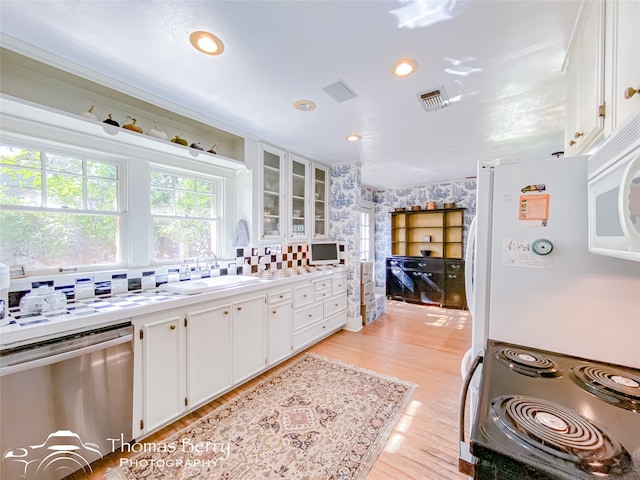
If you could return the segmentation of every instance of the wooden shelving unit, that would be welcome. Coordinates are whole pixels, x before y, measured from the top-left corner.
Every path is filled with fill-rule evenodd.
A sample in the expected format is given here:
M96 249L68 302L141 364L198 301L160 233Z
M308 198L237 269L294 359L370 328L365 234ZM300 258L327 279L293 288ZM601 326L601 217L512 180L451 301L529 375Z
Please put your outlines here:
M432 250L431 257L440 258L461 259L463 255L463 242L464 208L454 208L452 209L422 210L416 211L391 212L391 239L393 256L422 256L421 250Z

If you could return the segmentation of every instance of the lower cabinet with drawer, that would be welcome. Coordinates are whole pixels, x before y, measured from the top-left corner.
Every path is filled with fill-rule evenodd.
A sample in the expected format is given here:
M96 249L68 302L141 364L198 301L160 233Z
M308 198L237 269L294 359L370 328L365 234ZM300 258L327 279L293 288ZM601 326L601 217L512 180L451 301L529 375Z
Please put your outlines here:
M346 277L342 271L331 275L300 279L286 284L194 303L188 307L170 308L160 312L134 316L132 320L135 329L134 354L133 437L140 440L209 401L238 386L343 327L346 323Z
M267 357L269 366L274 365L292 354L293 347L292 338L292 303L293 299L292 290L290 287L285 289L275 289L267 293L267 312L266 316L267 322Z
M293 338L293 347L294 351L304 348L324 337L334 332L346 324L346 276L340 275L333 278L313 280L294 289Z
M464 267L464 262L460 260L445 260L445 295L444 306L450 308L467 309L465 286Z

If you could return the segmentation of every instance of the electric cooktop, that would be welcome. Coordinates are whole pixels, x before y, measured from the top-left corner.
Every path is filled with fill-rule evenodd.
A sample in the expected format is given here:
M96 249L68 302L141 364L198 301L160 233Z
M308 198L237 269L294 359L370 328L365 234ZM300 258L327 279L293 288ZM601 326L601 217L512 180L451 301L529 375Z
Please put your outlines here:
M639 370L522 346L489 340L484 360L477 416L471 430L471 452L476 458L475 479L559 480L581 479L640 480L640 374Z

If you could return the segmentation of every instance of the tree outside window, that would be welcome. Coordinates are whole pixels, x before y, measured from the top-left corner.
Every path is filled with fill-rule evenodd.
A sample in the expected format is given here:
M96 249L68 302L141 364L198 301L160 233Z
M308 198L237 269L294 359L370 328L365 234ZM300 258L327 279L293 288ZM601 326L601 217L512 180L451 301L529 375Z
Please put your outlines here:
M218 234L217 230L220 217L218 213L219 207L217 201L219 181L213 177L184 175L171 172L151 171L150 203L153 222L154 261L175 260L208 256L216 251Z
M121 166L115 161L89 159L11 146L1 145L0 153L0 263L25 265L27 269L41 269L71 266L110 265L120 264L120 234L122 214L119 203L121 183L120 176Z

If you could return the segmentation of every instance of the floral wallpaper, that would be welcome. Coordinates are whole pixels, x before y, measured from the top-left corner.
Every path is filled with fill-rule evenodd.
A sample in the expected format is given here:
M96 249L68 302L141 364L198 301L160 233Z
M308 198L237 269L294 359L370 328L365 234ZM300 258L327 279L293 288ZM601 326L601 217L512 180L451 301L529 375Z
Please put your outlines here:
M391 219L390 212L397 207L409 208L413 205L420 205L424 207L428 201L436 201L438 208L442 208L444 202L456 202L456 206L466 208L464 219L464 232L463 241L465 246L469 226L476 212L476 193L477 183L475 178L457 181L413 187L401 188L386 190L377 190L373 192L373 201L375 205L375 262L374 279L376 287L385 287L385 259L391 255ZM366 187L362 189L368 192L370 188Z
M385 259L391 255L391 211L398 207L410 208L413 204L425 206L428 201L436 201L440 209L444 202L456 202L456 206L465 208L463 241L465 245L469 226L476 212L476 193L477 183L475 178L421 186L383 190L377 190L361 184L361 166L353 164L335 165L331 168L331 209L330 234L333 239L345 242L345 262L348 266L347 281L348 300L347 311L347 328L354 329L360 328L360 324L355 324L355 320L360 320L359 262L360 256L360 208L363 201L373 202L375 206L375 286L385 288Z
M360 286L359 282L360 274L360 244L359 240L360 232L361 181L361 165L349 164L331 166L331 183L330 235L332 239L345 242L345 262L348 266L347 277L347 329L354 330L360 329L362 324L360 314Z

